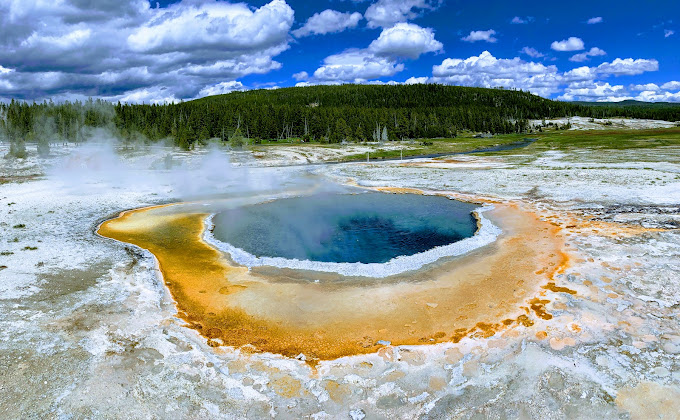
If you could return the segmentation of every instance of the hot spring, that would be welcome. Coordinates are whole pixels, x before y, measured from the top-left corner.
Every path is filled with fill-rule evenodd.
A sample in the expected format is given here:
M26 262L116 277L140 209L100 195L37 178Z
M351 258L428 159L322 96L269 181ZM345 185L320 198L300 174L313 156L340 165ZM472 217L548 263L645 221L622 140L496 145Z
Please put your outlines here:
M349 355L374 352L386 341L398 346L456 341L470 334L490 335L514 325L528 324L526 299L536 293L539 282L552 277L563 264L558 228L510 205L478 206L438 196L369 192L357 194L320 194L296 198L256 197L182 203L131 210L101 224L98 234L146 249L156 257L163 280L177 303L178 316L206 337L209 345L253 348L292 357L304 354L307 361L327 360Z
M438 196L426 196L406 194L362 193L358 194L333 194L280 199L268 202L231 209L218 213L212 218L214 238L256 258L270 258L328 263L343 263L382 264L399 257L419 254L435 248L452 244L473 236L477 230L477 221L473 213L479 206ZM236 255L237 262L239 252L229 252Z

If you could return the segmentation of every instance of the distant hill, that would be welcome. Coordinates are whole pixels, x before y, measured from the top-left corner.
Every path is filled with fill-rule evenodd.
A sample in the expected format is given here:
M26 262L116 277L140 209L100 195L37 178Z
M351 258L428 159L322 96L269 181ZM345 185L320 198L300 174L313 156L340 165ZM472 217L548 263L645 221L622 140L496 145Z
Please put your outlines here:
M570 103L578 105L588 106L593 107L611 107L617 108L625 107L656 108L669 108L680 107L680 103L666 102L648 102L633 100L623 100L625 101L613 102L591 102L575 101Z
M297 138L329 142L451 137L464 130L495 133L526 132L530 129L528 120L572 116L604 118L617 117L656 119L680 121L680 107L675 104L652 104L627 101L620 103L574 103L549 100L523 91L452 86L428 84L424 85L352 85L297 87L268 90L254 90L207 97L177 104L154 105L108 104L101 101L92 101L58 104L32 104L17 102L0 106L0 134L13 138L36 136L36 132L52 131L62 138L78 140L83 137L83 126L106 126L117 130L123 138L143 137L152 140L171 138L181 147L190 147L195 142L217 137L226 140L247 137L255 141ZM47 127L36 122L49 120Z
M206 97L187 103L218 103L222 102L239 103L244 101L297 106L305 106L370 108L425 108L448 107L460 105L473 105L495 107L521 105L523 109L540 110L542 106L551 104L553 101L525 92L512 90L477 88L430 84L408 85L367 85L345 84L347 85L296 87L264 90L253 90Z
M680 108L673 106L646 107L563 102L550 100L523 91L452 86L428 84L384 86L366 85L313 86L239 92L207 97L183 103L163 106L137 105L119 105L116 109L125 126L140 129L144 133L164 135L171 134L183 143L207 137L228 137L237 129L242 134L251 138L271 139L297 137L335 142L344 140L361 141L385 137L389 139L451 137L461 130L497 133L523 132L529 129L528 120L579 115L598 118L619 117L680 120ZM144 124L150 123L171 129L154 131Z

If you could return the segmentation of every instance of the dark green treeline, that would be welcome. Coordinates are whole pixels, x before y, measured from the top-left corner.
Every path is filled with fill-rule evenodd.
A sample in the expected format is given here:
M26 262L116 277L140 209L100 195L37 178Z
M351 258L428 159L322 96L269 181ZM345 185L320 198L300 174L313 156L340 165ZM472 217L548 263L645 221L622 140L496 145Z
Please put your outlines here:
M0 106L0 133L12 142L38 140L49 135L52 141L82 141L92 128L108 128L114 135L128 140L137 138L153 141L170 138L179 146L190 148L194 143L212 138L228 139L236 137L271 140L296 138L328 142L452 137L462 130L496 133L526 132L530 128L527 120L580 115L597 118L620 117L658 119L680 121L680 106L667 105L613 104L595 106L587 104L553 101L522 91L434 85L400 85L394 86L342 85L305 87L237 92L174 104L151 105L112 104L101 101L32 104L14 101Z

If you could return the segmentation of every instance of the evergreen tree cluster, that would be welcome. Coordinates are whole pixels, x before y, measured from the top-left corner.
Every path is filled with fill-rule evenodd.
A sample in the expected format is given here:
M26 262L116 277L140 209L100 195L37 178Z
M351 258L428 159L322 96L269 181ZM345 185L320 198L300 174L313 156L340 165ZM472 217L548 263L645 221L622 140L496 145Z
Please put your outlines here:
M91 130L104 127L115 130L115 109L112 104L104 101L91 99L85 102L68 102L57 104L52 102L34 103L21 102L12 100L9 104L0 104L0 140L10 141L10 155L17 157L25 156L25 142L37 143L38 155L45 156L49 155L51 143L76 142L83 142L88 138Z
M404 139L454 137L461 130L494 133L526 132L529 128L529 120L576 116L599 118L624 117L680 121L680 107L668 104L590 104L553 101L522 91L448 86L431 84L386 86L364 85L319 86L236 92L173 104L152 105L142 104L112 104L102 101L29 104L15 101L0 105L0 137L9 140L19 155L25 141L42 142L42 153L49 153L49 142L68 141L83 141L91 128L102 127L112 130L112 134L126 140L143 139L151 141L171 138L177 146L188 149L198 142L213 138L229 141L235 147L241 147L247 138L253 141L292 139L335 143L349 141L384 141Z

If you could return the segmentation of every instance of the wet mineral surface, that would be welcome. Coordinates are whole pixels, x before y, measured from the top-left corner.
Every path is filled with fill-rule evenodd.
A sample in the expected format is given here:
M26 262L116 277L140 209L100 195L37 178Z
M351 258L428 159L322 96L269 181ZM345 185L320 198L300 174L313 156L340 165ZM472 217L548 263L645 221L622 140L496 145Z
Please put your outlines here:
M680 313L680 236L676 227L680 192L680 149L673 147L642 148L595 153L587 150L525 151L499 156L470 156L421 161L286 168L231 167L218 155L223 174L207 163L217 160L204 149L185 154L167 149L112 150L83 147L54 147L50 159L40 159L30 147L28 159L3 161L0 172L0 418L368 418L634 418L671 418L680 411ZM123 211L194 199L226 190L243 197L297 188L302 178L305 190L324 182L453 194L463 200L487 200L498 204L493 217L511 241L512 214L533 232L546 232L569 259L561 272L539 266L525 281L526 297L510 300L504 314L481 322L492 324L526 315L527 321L483 333L474 319L459 324L467 333L456 343L451 333L432 345L383 343L359 354L311 363L247 345L227 346L192 326L176 292L159 270L163 262L147 250L96 235L97 226ZM247 274L251 287L227 295L216 293L214 307L227 302L271 323L287 311L236 298L272 285L280 290L327 288L337 279L261 268ZM157 221L199 231L201 214L211 213L198 207L172 214L171 207L153 209ZM361 284L361 288L405 287L409 291L425 291L430 280L406 283L393 279L385 283ZM233 266L223 255L206 252L218 271ZM428 296L419 309L428 314L442 307ZM496 245L482 258L492 258L503 250ZM208 306L199 290L189 298ZM177 169L163 169L169 153ZM506 293L495 286L477 293ZM531 260L544 252L534 247L532 256L520 255ZM114 156L112 165L105 165L101 155ZM411 319L394 329L403 333ZM242 278L238 268L228 282ZM444 275L438 265L429 272ZM195 182L210 178L210 186ZM181 220L180 212L196 223ZM8 151L0 144L0 156Z
M456 342L469 335L487 337L516 324L527 325L533 322L528 316L549 317L543 306L550 301L535 297L540 287L555 284L554 275L564 270L568 262L561 239L556 237L557 227L513 206L500 206L488 216L505 231L494 244L435 266L380 280L343 278L322 283L312 280L318 273L255 274L242 267L231 265L223 255L202 240L207 214L186 212L180 204L129 211L101 224L98 234L149 250L158 260L163 279L177 303L182 318L209 340L208 344L214 346L224 345L297 357L310 362L378 351L386 345L411 345ZM209 201L199 208L204 211L210 208Z

